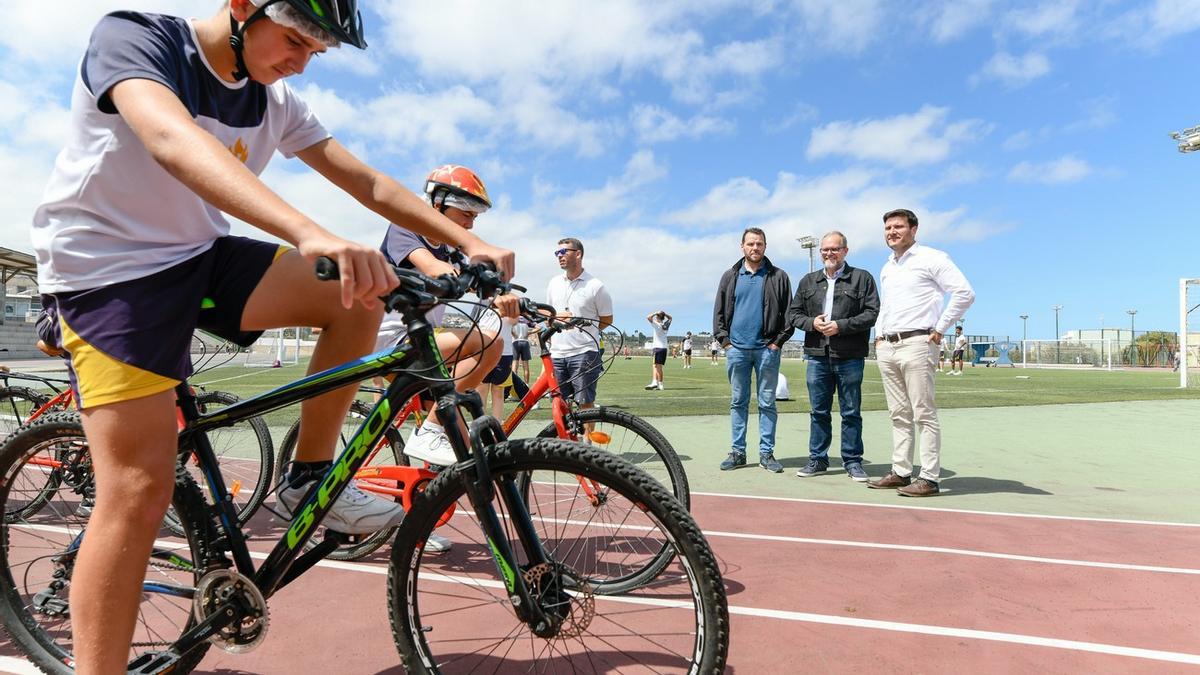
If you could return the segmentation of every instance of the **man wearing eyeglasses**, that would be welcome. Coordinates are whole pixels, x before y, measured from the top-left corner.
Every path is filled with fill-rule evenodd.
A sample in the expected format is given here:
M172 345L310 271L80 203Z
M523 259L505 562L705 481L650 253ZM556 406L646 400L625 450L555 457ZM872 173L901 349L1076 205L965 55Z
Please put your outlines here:
M562 396L571 397L583 408L593 408L596 395L596 383L602 371L600 352L600 331L611 325L613 316L612 299L602 282L583 269L584 247L580 240L573 238L562 238L554 252L563 274L551 278L547 288L547 303L553 306L560 318L581 317L592 321L582 327L558 333L549 344L555 374Z
M823 269L804 275L788 311L788 324L804 331L804 351L807 362L806 377L811 409L810 417L809 462L796 473L802 478L824 473L829 466L828 453L832 439L832 404L835 391L838 398L841 422L840 454L843 468L848 476L859 483L869 479L862 467L864 448L862 440L861 388L871 329L879 314L880 300L874 279L868 271L847 265L848 241L842 232L832 231L822 237L820 247Z

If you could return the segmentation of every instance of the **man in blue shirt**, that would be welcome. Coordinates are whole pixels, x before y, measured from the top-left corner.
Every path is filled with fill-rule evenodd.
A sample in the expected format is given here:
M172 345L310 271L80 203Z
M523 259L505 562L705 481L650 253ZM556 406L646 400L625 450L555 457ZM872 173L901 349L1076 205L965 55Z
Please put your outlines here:
M727 372L731 387L731 412L732 440L731 451L721 465L721 470L730 470L746 464L746 426L748 414L751 373L756 379L759 416L759 465L770 472L781 473L783 466L774 458L775 429L777 417L775 399L782 345L790 338L794 330L785 319L791 295L790 281L785 271L773 265L765 255L766 243L765 233L761 229L750 227L743 232L741 245L743 257L721 277L714 306L713 339L725 348L727 360Z

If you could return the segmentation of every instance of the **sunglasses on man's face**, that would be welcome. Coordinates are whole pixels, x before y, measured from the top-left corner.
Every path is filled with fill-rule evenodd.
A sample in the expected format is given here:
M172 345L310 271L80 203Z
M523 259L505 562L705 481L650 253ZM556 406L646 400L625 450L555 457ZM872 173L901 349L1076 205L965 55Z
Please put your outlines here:
M564 256L567 252L574 251L578 251L578 249L568 248L561 248L554 251L555 257L560 257Z

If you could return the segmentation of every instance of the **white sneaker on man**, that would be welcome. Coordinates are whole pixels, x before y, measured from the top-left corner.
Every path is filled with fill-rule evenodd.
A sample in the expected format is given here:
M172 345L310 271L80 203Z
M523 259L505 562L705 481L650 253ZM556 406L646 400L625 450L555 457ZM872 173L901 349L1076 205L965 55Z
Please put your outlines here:
M657 390L661 391L665 389L664 384L660 381L657 385Z
M452 542L448 538L432 533L426 539L423 550L429 553L443 553L452 550Z
M658 383L656 381L652 381L652 382L645 386L644 389L647 390L654 390L658 387Z
M403 507L398 503L379 498L363 492L352 479L336 501L322 523L330 530L347 534L369 534L398 525L404 517ZM309 488L322 477L318 475L299 481L295 485L285 484L279 491L277 497L279 503L283 508L283 515L290 521L294 512Z
M404 452L407 456L435 465L446 466L452 465L458 461L450 442L444 431L418 427L405 443Z

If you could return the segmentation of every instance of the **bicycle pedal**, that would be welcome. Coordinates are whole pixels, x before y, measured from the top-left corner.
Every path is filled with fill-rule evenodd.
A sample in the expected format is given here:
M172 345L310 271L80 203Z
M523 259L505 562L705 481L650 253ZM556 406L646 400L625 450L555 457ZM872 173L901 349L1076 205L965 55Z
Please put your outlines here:
M171 671L179 660L180 656L171 651L150 651L144 653L128 665L127 673L141 675L152 675Z

